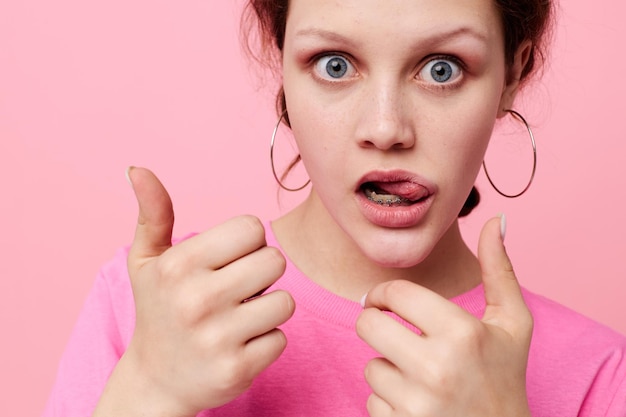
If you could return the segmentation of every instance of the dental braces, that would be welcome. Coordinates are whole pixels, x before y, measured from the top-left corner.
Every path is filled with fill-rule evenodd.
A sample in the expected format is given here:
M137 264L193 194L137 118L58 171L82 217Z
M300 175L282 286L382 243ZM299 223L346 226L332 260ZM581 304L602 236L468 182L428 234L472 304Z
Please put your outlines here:
M380 205L389 207L394 204L399 204L403 202L403 199L399 197L393 198L394 199L388 198L384 200L380 200L376 199L371 196L366 197L371 201Z

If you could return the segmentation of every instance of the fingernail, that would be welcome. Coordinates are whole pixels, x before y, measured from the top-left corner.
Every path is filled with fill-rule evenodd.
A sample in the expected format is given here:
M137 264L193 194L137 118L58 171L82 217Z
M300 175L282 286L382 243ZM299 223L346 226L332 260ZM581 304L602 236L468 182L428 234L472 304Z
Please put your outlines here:
M125 171L125 176L127 181L131 187L133 186L132 182L130 178L130 171L135 167L131 166L128 166Z
M504 213L500 213L500 232L502 241L504 241L506 236L507 224L506 217Z
M367 297L368 293L367 293L365 294L364 294L360 300L360 304L363 309L365 309L365 304Z

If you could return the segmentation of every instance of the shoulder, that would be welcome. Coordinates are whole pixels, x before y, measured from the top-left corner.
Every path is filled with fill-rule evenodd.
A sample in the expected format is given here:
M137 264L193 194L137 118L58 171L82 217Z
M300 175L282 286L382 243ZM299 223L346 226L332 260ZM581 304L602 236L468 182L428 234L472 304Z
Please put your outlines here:
M626 336L619 333L573 310L545 297L524 289L523 292L525 301L533 315L535 323L534 337L555 337L561 344L565 344L576 341L576 346L583 348L601 348L612 346L622 350L626 350Z
M128 254L131 246L129 245L117 249L113 257L103 264L98 275L96 285L98 285L98 281L100 281L108 287L112 289L123 289L127 287L130 289L127 265Z
M596 415L603 409L602 415L619 415L626 410L626 401L620 399L626 397L626 337L610 328L543 296L524 290L524 298L534 318L534 327L528 365L528 381L529 399L543 410L550 410L547 414L538 413L538 415L571 415L566 409L581 416Z

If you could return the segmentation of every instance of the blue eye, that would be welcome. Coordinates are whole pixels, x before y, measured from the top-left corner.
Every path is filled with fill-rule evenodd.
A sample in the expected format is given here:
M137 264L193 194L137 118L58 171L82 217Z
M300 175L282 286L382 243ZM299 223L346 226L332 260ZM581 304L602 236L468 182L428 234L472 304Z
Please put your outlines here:
M323 78L333 80L337 80L342 78L354 71L352 64L344 57L337 55L322 56L315 64L315 68L318 75Z
M461 75L461 69L457 63L452 60L448 59L437 58L428 62L420 72L420 77L424 80L429 81L431 80L439 84L447 83L453 81Z

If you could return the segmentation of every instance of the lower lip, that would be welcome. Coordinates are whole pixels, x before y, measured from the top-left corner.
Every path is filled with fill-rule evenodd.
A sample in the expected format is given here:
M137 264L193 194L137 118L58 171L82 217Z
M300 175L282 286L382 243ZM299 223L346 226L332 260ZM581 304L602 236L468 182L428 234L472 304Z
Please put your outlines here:
M406 228L414 226L420 223L426 215L432 203L433 199L432 195L421 201L408 206L386 206L378 204L370 200L362 192L357 194L357 201L360 209L366 219L377 226L391 228Z

